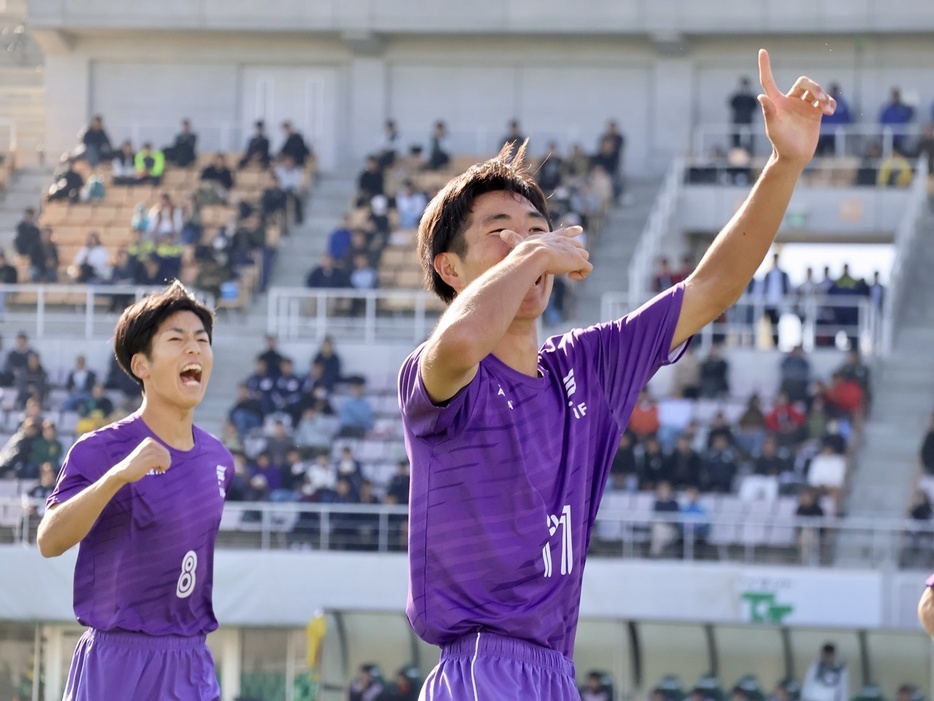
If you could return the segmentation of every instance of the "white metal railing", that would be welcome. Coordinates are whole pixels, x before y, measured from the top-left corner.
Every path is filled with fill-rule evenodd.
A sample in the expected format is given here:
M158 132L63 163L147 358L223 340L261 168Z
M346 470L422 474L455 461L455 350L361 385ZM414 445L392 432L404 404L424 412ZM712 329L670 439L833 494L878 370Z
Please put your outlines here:
M670 231L672 219L676 213L683 179L684 161L676 158L670 165L646 223L642 231L629 266L628 299L639 304L650 297L646 291L651 289L649 282L663 241ZM615 318L604 314L603 319Z
M803 296L789 295L776 304L767 304L761 296L753 294L744 296L725 313L725 317L708 325L697 335L701 350L707 349L716 340L732 339L739 346L756 347L760 324L768 307L777 309L779 313L778 333L780 349L787 349L799 344L809 351L819 346L837 346L840 335L857 340L859 348L867 357L883 353L884 313L866 297L832 296ZM638 296L633 304L625 293L608 292L601 296L601 318L609 320L622 317L642 304L648 293Z
M595 526L593 548L597 554L630 558L649 556L653 538L664 539L664 556L687 560L710 558L748 563L775 562L777 550L784 553L785 561L810 566L835 564L834 545L843 537L861 542L863 557L858 564L862 568L918 565L934 555L934 523L899 518L797 517L793 509L781 514L776 501L739 502L737 513L711 513L701 517L674 512L653 513L651 495L639 494L650 498L641 509L600 508ZM405 551L407 506L281 502L227 502L220 526L219 546L268 550L305 546L318 550L350 550L380 552ZM33 544L43 502L24 496L0 497L0 540L26 545ZM671 526L669 533L652 533L657 526ZM790 497L780 497L787 507Z
M114 321L127 305L164 288L128 285L13 284L0 284L0 308L5 307L6 311L2 316L2 323L16 324L16 329L28 331L31 337L38 339L62 337L91 339L112 336ZM207 305L213 307L215 302L214 296L197 290L196 296ZM116 299L116 308L112 312L109 305Z
M920 135L920 125L912 124L901 126L884 126L876 124L853 124L849 125L825 125L822 129L822 138L832 139L832 153L824 154L838 157L863 155L868 144L875 142L881 144L883 157L889 156L896 141L912 141ZM709 157L715 151L727 152L730 148L734 134L738 135L741 142L745 144L752 144L752 152L756 155L766 155L772 151L761 120L753 125L736 125L725 123L707 123L695 125L692 136L691 155L697 158Z
M882 344L884 354L888 355L892 349L897 312L900 308L905 291L906 273L918 238L919 222L927 203L928 165L927 158L922 156L918 159L910 196L896 228L894 238L895 252L889 277L889 282L884 301Z
M271 287L268 294L267 331L283 340L313 339L320 342L326 335L335 333L344 338L357 338L367 343L386 341L410 341L419 343L426 338L440 313L438 300L426 291L406 289L382 289L362 291L343 289L316 289Z

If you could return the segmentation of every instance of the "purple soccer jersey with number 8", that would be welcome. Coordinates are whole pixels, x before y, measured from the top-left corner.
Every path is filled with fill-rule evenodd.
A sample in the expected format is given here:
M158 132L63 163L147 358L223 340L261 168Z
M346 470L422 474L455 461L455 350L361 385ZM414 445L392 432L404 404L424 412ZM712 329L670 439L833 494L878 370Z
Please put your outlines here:
M79 623L100 630L122 630L149 634L189 636L208 633L218 628L212 604L214 546L228 486L233 476L233 460L228 450L214 437L194 426L194 449L182 452L166 446L171 456L171 469L159 474L152 473L120 489L103 511L97 522L79 546L74 578L74 610ZM111 468L132 452L146 436L159 441L137 414L81 437L68 453L55 488L48 500L49 505L65 502L102 477Z
M670 362L669 351L681 307L683 288L678 285L621 320L547 339L538 356L539 377L529 377L511 369L492 355L481 361L476 377L444 406L435 406L427 395L419 371L420 347L406 359L399 376L399 392L411 472L409 544L410 576L407 614L414 631L425 641L442 646L472 631L482 630L526 640L571 656L576 632L584 559L611 462L640 391L661 365Z

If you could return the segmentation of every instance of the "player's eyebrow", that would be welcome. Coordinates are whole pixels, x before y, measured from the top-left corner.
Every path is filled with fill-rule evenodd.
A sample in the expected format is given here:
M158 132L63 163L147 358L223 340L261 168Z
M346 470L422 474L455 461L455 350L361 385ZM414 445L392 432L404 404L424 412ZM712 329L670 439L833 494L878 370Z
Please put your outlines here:
M500 212L484 218L480 223L480 227L483 228L496 222L513 220L513 217L509 214L504 212ZM546 221L545 217L535 209L526 212L526 218L530 218L539 220Z
M175 333L184 335L187 331L179 327L171 327L167 329L166 328L165 333ZM195 331L194 330L194 335L207 335L207 331L202 327Z

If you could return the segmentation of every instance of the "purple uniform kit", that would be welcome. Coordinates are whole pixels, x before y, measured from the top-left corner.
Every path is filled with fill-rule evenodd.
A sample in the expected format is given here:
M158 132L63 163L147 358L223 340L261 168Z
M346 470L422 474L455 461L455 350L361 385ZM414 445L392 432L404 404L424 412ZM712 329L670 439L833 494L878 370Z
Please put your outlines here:
M420 347L405 361L400 374L399 393L412 476L409 537L410 580L407 616L420 638L442 647L441 662L429 678L422 696L428 699L578 699L571 660L577 624L585 556L609 468L639 392L659 367L671 361L669 351L681 309L682 287L674 287L623 319L548 339L538 354L538 378L520 373L491 355L481 361L476 375L456 396L439 406L428 397L419 370Z
M234 472L231 453L212 435L193 427L194 448L184 452L165 445L171 457L171 470L151 472L136 482L123 486L113 497L79 547L74 579L74 609L78 621L90 629L80 639L69 676L65 696L68 701L100 701L104 699L171 699L197 701L220 698L213 662L204 641L206 634L218 628L212 605L214 543L219 527L226 491ZM134 415L82 437L69 451L55 489L48 501L50 506L65 503L102 478L107 471L128 456L145 438L161 442L139 415Z

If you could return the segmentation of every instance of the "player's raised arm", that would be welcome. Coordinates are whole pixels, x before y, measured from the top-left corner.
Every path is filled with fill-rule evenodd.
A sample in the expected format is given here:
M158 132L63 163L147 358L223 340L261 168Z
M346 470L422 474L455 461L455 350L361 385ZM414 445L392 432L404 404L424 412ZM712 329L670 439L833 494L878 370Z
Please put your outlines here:
M740 297L771 246L785 213L799 176L813 155L818 141L821 115L834 113L835 102L815 81L803 76L798 78L790 90L783 94L773 80L768 52L759 50L759 78L765 93L758 98L762 107L767 135L773 150L768 162L744 203L717 237L693 273L686 281L682 308L672 343L673 349L716 318Z

